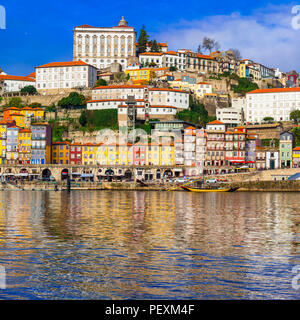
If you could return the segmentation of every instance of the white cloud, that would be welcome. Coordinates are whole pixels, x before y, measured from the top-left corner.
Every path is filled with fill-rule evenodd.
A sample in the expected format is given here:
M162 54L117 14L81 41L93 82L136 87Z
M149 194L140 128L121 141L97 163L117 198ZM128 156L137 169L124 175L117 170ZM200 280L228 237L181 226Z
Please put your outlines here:
M263 9L257 10L246 16L242 16L239 12L235 12L230 15L209 16L200 20L192 21L183 20L173 25L166 26L163 32L153 35L160 41L167 41L169 44L169 48L175 50L179 48L184 48L196 50L205 35L206 36L213 38L221 44L222 49L238 48L242 54L243 58L248 58L274 68L278 67L283 71L288 71L293 69L300 70L300 59L298 59L300 50L300 30L294 30L291 25L293 16L291 12L293 5L284 5L278 6L270 5Z

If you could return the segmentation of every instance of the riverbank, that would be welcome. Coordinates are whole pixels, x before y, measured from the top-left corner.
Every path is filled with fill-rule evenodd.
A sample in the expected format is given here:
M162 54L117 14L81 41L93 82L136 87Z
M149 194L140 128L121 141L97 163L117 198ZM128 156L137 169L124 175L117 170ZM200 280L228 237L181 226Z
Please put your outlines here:
M134 182L105 182L101 183L97 182L83 182L81 183L75 183L71 185L71 190L113 190L120 191L124 190L129 191L166 191L173 189L172 191L185 191L179 187L177 189L178 184L170 183L157 183L157 182L150 184L144 186ZM238 192L252 191L255 192L300 192L300 181L245 181L247 182L231 183L224 183L224 186L235 187L239 187ZM60 191L68 189L65 183L59 184L48 182L27 182L18 184L10 183L1 183L0 190L18 190L41 191L45 190L52 191Z

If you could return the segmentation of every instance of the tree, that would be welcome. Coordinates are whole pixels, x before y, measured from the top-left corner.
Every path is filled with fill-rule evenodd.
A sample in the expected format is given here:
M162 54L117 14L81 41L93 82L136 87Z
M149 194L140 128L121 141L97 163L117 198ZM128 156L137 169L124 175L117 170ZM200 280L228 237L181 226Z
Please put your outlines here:
M37 92L36 88L32 85L27 85L29 86L26 86L21 89L21 93L27 93L32 95L36 93L37 93Z
M33 108L41 108L42 107L41 103L35 102L30 104L29 103L28 107Z
M101 86L107 86L107 81L104 79L98 79L95 85L96 87Z
M213 49L218 50L220 49L220 44L215 40L211 38L205 37L203 38L202 47L203 49L209 51L209 53L211 53Z
M203 45L199 44L197 49L197 53L200 54L202 54L202 46Z
M271 123L272 122L274 122L274 118L272 117L265 117L264 116L263 121Z
M242 56L239 50L240 49L236 49L232 48L228 50L231 51L232 51L234 59L237 60L241 60L242 58Z
M149 63L149 67L156 67L158 65L154 62L150 62L152 63Z
M86 112L85 110L82 110L79 120L79 124L80 123L82 127L85 127L87 123L87 119Z
M151 47L150 51L153 52L160 52L160 47L158 45L156 40L153 40L151 43Z
M18 107L23 107L22 99L19 97L13 97L11 98L10 98L8 103L7 106L10 107L15 107L20 108Z
M137 47L138 47L139 54L140 53L146 52L147 48L147 44L149 39L149 37L145 29L145 26L143 25L139 35Z
M290 115L290 119L293 120L298 123L300 120L300 110L295 110L291 112Z
M246 93L259 88L257 84L251 81L247 78L239 78L238 83L238 85L231 85L231 87L235 93L237 93L246 94Z
M78 106L83 106L85 103L85 98L84 96L79 94L76 92L71 92L68 97L65 97L58 101L58 105L64 108L70 108Z
M171 71L177 71L177 67L173 66L172 66L168 69Z

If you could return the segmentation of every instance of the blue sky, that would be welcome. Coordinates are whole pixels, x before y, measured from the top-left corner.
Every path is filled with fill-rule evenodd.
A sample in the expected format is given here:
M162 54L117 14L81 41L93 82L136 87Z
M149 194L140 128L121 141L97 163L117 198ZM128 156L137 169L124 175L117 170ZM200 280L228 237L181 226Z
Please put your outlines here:
M65 61L72 60L73 27L82 24L89 24L95 26L112 26L117 24L123 14L131 27L133 25L138 32L144 23L150 35L160 41L169 42L170 49L187 48L196 49L204 36L213 37L220 42L222 49L239 48L244 58L250 58L272 67L278 67L284 71L295 69L300 71L299 51L300 47L300 30L294 30L291 26L292 15L291 10L296 3L277 0L271 1L236 1L231 0L223 1L207 1L191 0L187 2L177 0L169 1L161 0L143 1L93 1L89 0L81 1L8 1L0 0L0 4L6 8L6 30L0 30L0 66L6 73L14 75L26 75L32 72L36 66L53 61Z

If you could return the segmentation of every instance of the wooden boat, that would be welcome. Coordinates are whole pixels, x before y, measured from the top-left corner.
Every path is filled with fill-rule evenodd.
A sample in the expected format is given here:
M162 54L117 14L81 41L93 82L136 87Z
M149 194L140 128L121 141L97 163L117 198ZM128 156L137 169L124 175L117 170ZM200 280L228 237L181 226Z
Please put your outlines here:
M196 192L232 192L236 191L239 187L227 188L194 188L185 186L181 186L181 188L187 191Z

